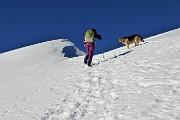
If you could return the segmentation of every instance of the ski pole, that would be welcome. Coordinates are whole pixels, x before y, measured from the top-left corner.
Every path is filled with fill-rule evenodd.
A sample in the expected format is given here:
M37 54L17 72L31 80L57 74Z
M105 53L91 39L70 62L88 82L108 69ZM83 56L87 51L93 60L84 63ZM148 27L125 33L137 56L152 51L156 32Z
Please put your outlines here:
M100 39L101 48L103 56L104 59L104 54L102 44L101 40Z

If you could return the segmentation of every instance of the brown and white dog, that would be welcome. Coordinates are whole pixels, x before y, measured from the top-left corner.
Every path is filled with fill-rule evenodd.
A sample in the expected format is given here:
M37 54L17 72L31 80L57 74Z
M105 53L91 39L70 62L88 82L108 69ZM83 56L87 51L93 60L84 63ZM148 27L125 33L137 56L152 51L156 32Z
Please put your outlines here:
M137 46L138 46L140 41L143 42L145 41L143 39L140 35L136 34L134 35L132 35L127 37L123 37L119 38L119 41L121 44L125 44L129 50L129 45L134 43L136 47Z

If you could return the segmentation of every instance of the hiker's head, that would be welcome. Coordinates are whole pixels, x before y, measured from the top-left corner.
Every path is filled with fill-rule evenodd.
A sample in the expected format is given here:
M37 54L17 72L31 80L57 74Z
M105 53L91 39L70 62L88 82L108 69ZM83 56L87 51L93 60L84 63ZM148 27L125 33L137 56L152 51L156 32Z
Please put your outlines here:
M93 34L97 34L97 33L96 29L90 29L95 33Z

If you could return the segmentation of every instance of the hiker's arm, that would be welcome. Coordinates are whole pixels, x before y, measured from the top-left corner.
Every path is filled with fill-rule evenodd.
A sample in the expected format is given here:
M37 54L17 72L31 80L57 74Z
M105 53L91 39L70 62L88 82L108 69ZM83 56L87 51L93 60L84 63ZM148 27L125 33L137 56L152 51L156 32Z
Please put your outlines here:
M100 40L102 39L101 35L99 34L94 34L94 37Z

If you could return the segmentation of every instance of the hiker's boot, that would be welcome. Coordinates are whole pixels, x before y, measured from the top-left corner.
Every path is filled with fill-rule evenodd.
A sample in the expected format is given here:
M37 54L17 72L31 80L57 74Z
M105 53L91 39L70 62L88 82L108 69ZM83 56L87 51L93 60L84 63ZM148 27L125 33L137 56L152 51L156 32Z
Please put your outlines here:
M92 67L91 62L89 62L86 64L90 67Z

